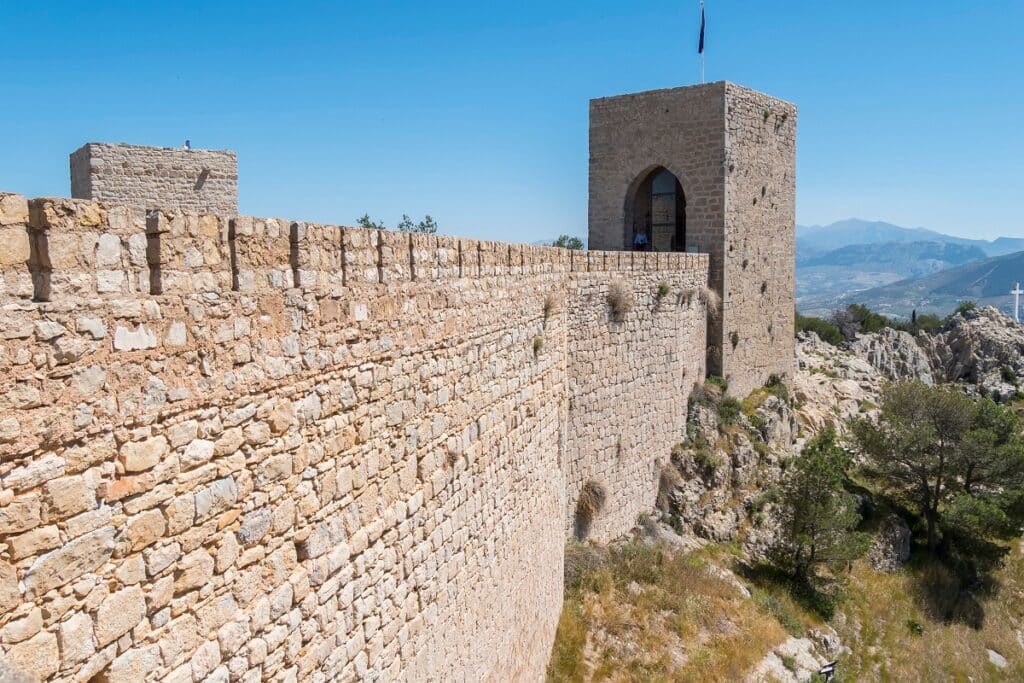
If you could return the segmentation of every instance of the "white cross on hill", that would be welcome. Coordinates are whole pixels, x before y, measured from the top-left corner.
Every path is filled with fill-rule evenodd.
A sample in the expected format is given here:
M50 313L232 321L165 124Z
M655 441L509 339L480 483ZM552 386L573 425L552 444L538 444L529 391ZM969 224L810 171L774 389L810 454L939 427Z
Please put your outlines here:
M1020 322L1019 311L1019 299L1021 294L1024 294L1024 290L1021 290L1020 284L1019 282L1015 284L1015 288L1010 292L1014 297L1014 317L1016 322Z

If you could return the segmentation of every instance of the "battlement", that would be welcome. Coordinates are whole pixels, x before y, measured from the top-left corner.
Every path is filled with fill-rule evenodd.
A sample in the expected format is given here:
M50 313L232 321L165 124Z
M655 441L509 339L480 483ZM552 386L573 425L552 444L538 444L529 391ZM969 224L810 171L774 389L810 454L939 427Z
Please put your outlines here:
M707 269L707 255L686 253L575 251L549 247L262 218L141 209L76 199L42 198L28 200L17 194L0 193L4 236L13 247L5 256L0 279L0 294L39 301L54 301L71 297L116 297L132 295L299 289L337 295L345 286L548 273L685 271Z

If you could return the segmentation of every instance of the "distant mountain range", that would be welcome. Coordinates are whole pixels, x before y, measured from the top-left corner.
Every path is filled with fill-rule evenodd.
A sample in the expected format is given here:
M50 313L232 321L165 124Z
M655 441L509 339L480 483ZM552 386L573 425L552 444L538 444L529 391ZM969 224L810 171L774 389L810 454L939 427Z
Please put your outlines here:
M824 226L797 226L797 252L806 256L835 250L850 245L920 242L937 242L977 247L987 256L995 256L1024 250L1024 238L1001 237L991 241L957 237L924 228L907 228L880 221L869 221L853 218L840 221Z
M1009 290L1016 279L1024 280L1024 244L1024 238L1001 237L992 241L961 238L922 228L906 228L887 223L849 219L826 226L797 227L797 297L799 310L806 314L823 315L847 303L862 302L896 316L909 316L910 311L948 313L962 300L971 299L1009 310Z

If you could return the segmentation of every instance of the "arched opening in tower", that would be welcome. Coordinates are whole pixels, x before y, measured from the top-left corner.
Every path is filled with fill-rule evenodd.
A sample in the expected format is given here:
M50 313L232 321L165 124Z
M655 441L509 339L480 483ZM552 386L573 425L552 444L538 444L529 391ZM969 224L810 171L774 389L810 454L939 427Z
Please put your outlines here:
M640 251L686 252L686 202L683 189L678 179L673 173L661 166L656 166L644 171L631 185L626 197L624 234L625 248Z

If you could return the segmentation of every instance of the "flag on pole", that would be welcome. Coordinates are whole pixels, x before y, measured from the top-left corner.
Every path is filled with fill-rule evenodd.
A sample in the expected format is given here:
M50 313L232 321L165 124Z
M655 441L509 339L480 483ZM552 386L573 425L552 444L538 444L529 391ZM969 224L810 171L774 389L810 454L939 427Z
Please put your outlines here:
M702 0L701 5L701 17L699 38L698 53L702 54L704 53L705 37L705 23L704 4Z

